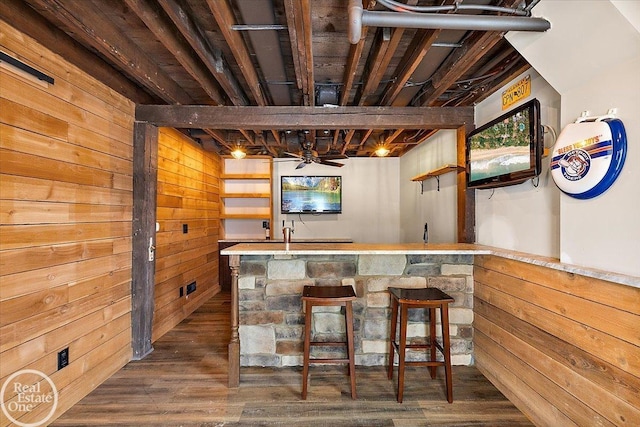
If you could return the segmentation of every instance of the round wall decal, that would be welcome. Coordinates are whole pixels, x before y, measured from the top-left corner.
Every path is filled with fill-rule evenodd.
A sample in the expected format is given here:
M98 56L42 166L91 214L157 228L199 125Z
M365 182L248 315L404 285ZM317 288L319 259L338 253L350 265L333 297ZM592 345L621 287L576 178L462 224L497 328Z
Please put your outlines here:
M608 189L618 177L623 167L626 156L627 141L624 127L620 119L607 119L600 121L582 122L569 124L562 131L553 149L551 165L551 173L554 181L561 191L575 198L582 199L588 199L598 196Z

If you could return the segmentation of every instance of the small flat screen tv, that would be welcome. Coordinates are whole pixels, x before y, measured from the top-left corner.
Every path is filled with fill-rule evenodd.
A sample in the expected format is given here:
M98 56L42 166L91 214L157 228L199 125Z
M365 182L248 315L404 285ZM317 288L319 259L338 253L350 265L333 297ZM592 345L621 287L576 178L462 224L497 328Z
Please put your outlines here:
M541 170L541 160L544 148L542 128L540 118L540 105L538 99L533 99L469 133L466 139L466 172L468 188L493 188L516 184L526 181L539 175Z
M308 213L313 214L342 213L342 176L281 176L281 213L285 214Z

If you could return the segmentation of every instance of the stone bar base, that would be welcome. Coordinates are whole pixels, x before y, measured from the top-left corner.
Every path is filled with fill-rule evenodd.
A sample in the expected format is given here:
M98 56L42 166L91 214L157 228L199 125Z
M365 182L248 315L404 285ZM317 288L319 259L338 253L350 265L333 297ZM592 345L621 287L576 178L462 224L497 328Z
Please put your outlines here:
M456 299L449 309L452 361L454 365L473 365L473 255L437 255L364 254L360 255L241 255L238 280L239 306L240 366L302 366L304 315L301 299L302 288L306 285L327 286L352 285L358 298L354 305L354 321L356 364L365 366L386 365L387 361L390 309L387 288L392 286L414 288L437 287ZM344 339L344 318L339 307L315 307L313 322L314 339L332 341ZM428 331L423 309L413 309L409 314L408 337L414 341L423 341ZM333 356L342 349L329 347L313 348L312 357ZM419 359L422 354L411 354L414 359Z

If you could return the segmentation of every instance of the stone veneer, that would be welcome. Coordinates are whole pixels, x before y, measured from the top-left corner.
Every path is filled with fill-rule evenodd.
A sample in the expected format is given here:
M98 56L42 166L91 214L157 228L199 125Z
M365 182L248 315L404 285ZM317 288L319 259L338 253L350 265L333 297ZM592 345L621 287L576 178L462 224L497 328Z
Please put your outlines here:
M456 299L449 307L452 360L453 365L472 365L473 277L473 255L302 255L272 256L242 255L239 273L240 366L302 366L304 315L301 298L302 289L305 285L328 286L353 285L358 298L354 303L355 364L370 366L387 364L390 309L389 286L412 288L437 287ZM344 318L340 307L314 307L313 332L315 340L344 340ZM408 336L411 341L422 341L428 332L424 309L410 309L409 314ZM312 348L312 357L326 357L345 350L331 347ZM421 354L409 354L412 359L420 358Z

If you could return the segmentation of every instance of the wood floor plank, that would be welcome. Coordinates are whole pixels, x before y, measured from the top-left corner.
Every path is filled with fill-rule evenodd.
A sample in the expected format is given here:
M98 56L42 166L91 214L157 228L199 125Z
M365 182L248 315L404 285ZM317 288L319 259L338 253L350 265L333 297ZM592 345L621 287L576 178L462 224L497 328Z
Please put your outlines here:
M356 367L358 399L352 401L346 369L339 366L311 366L307 401L301 400L301 367L269 368L241 367L241 383L238 389L227 388L227 345L230 333L229 322L230 303L228 294L217 294L186 319L154 343L154 351L143 360L131 362L55 421L51 426L182 426L186 427L231 426L279 426L330 427L357 426L533 426L530 421L474 367L453 366L454 404L446 403L443 374L440 370L433 381L422 367L407 367L403 404L396 402L396 373L392 382L387 379L385 367Z

